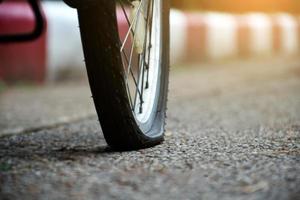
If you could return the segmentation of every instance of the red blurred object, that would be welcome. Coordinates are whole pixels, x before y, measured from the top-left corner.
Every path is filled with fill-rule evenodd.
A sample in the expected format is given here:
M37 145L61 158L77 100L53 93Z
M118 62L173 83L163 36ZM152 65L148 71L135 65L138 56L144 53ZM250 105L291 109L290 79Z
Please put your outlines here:
M24 42L4 43L0 43L0 80L3 80L7 82L26 81L32 81L40 83L45 80L46 68L46 27L44 32L38 39L31 41ZM6 0L2 3L0 3L0 35L23 33L28 33L33 31L35 24L35 18L33 13L27 1L23 0ZM46 21L44 16L45 23Z
M199 60L200 59L206 60L207 56L206 49L207 49L206 42L208 38L208 27L202 15L200 14L194 13L190 13L186 15L187 17L188 25L187 29L188 31L187 35L189 36L187 39L187 46L190 48L186 48L186 52L185 56L186 61L190 62L194 62Z
M239 56L243 57L247 57L247 56L251 55L251 48L249 40L250 42L251 40L251 29L249 24L247 20L248 19L243 18L239 18L238 21L239 27L238 25L238 30L237 34L238 34L237 38L238 40L238 52Z

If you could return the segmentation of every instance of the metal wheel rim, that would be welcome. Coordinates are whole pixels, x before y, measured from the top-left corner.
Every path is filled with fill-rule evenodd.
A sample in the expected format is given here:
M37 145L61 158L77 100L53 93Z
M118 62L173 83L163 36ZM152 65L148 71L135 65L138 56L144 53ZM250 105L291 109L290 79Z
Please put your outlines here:
M162 20L162 0L140 0L135 15L130 17L128 14L128 7L124 6L124 0L119 2L120 6L119 9L121 9L127 21L128 29L123 38L120 35L120 51L124 68L127 93L134 117L141 124L148 122L151 118L154 109L157 104L157 93L159 89L160 71L161 40ZM137 54L138 57L137 62L137 70L134 70L133 63L136 45L134 41L138 34L136 31L139 27L140 23L139 20L144 20L146 21L145 26L145 36L142 54ZM130 47L130 51L126 51L126 45ZM132 93L132 85L136 87ZM131 42L131 46L127 44Z

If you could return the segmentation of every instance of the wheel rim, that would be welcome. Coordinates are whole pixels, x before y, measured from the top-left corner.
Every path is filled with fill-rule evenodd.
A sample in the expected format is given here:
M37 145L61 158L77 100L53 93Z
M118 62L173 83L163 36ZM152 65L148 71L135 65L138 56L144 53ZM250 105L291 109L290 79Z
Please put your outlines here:
M121 53L124 70L124 77L129 101L134 117L140 124L144 124L153 118L153 111L157 104L157 96L160 85L160 77L161 71L160 67L161 43L161 18L162 20L161 13L161 0L141 0L137 1L121 0L117 7L117 11L120 36L120 53Z

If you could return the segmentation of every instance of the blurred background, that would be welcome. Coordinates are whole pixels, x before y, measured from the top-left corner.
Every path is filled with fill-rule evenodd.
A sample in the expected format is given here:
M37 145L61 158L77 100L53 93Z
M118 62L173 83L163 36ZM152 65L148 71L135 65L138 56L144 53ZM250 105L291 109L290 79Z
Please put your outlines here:
M171 23L171 65L184 67L189 63L198 63L201 67L201 63L225 61L250 58L272 59L274 56L295 57L299 56L300 42L300 2L296 0L254 0L247 2L240 0L172 0ZM42 37L33 42L6 44L0 44L0 79L2 83L30 82L47 83L72 79L85 76L82 51L79 33L76 11L65 5L62 1L52 0L46 0L41 2L47 27ZM6 33L28 31L33 27L33 16L25 0L5 0L0 7L0 34Z

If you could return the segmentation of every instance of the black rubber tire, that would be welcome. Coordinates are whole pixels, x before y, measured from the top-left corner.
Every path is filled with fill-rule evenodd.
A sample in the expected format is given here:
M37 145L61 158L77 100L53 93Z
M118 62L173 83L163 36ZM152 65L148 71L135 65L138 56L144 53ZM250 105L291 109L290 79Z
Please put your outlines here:
M155 117L150 129L146 133L142 131L134 117L127 94L121 57L118 31L116 15L116 3L112 0L98 0L96 4L81 6L78 10L79 21L86 66L91 90L93 96L94 102L104 136L109 146L117 150L131 150L149 147L159 144L164 140L164 133L169 75L169 0L162 0L163 7L162 16L163 27L162 34L163 43L162 41L161 70L160 83L157 107L155 109Z

